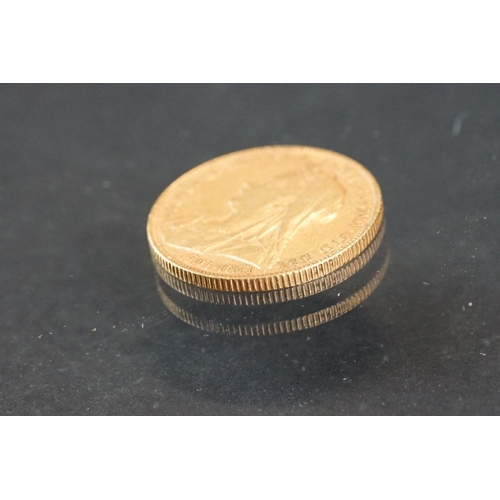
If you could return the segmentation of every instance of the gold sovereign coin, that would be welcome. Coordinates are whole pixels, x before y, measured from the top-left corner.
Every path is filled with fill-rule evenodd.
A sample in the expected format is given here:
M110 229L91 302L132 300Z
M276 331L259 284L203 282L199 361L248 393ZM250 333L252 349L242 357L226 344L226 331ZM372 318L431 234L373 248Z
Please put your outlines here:
M268 291L299 285L330 274L355 258L366 248L377 234L383 219L383 204L380 188L371 173L356 161L333 151L303 146L265 146L231 153L211 160L191 170L172 183L160 196L152 208L148 218L147 234L153 260L167 272L184 282L216 290L238 292Z

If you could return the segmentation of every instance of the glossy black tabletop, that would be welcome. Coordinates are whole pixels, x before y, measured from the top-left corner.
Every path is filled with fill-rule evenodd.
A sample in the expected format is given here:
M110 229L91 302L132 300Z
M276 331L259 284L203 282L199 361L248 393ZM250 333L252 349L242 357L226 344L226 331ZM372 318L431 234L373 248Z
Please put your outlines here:
M18 86L0 86L0 204L1 256L0 414L44 414L284 415L500 414L500 86L321 85L91 86ZM305 331L261 337L244 337L206 332L182 322L167 309L159 294L145 233L147 214L158 195L181 174L200 163L227 152L267 144L303 144L336 150L361 162L377 177L383 192L386 211L386 242L390 249L390 264L377 289L359 306L335 320Z

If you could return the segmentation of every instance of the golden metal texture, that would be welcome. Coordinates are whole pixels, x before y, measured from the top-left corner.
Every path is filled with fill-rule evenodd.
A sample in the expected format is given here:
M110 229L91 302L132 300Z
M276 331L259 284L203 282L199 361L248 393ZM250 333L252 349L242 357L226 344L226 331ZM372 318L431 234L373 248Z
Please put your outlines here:
M244 292L234 293L198 287L182 281L170 274L154 260L154 264L158 275L169 287L186 296L199 301L222 305L249 306L275 304L297 300L317 294L338 285L352 276L363 268L373 257L380 246L385 234L385 222L383 222L378 234L365 250L361 254L339 269L325 276L304 284L282 289L258 292Z
M231 153L211 160L189 171L174 182L161 194L149 214L147 232L153 260L169 273L182 281L201 287L224 291L245 292L277 290L310 282L335 271L358 256L376 236L383 219L383 204L380 189L374 177L356 161L333 151L303 146L267 146Z
M208 332L244 336L265 336L306 330L329 322L352 310L364 301L374 292L385 276L390 260L390 250L386 249L385 255L381 266L363 285L346 298L329 306L308 314L289 319L267 322L249 324L243 323L232 323L216 320L212 317L204 316L191 312L172 300L161 284L160 278L157 278L157 290L164 304L172 314L187 324ZM298 306L297 311L301 311Z

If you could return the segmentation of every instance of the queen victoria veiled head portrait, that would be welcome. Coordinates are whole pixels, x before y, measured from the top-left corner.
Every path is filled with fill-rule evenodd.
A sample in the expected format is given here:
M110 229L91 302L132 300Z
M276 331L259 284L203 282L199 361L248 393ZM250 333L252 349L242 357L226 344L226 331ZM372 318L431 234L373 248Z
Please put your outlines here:
M184 216L171 218L163 229L169 236L168 245L175 247L202 253L206 256L222 257L263 269L280 260L290 241L298 234L312 224L319 227L333 222L342 208L345 191L333 173L320 165L313 165L296 168L261 182L241 182L239 187L229 199L222 200L215 213L199 214L193 218Z

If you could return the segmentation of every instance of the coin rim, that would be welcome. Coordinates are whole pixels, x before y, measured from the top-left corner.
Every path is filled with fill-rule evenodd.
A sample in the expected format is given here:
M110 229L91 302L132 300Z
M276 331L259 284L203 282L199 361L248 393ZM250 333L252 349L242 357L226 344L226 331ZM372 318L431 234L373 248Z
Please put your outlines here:
M312 281L289 288L258 292L241 292L235 293L199 287L183 281L170 274L154 260L153 263L157 274L168 287L185 296L200 302L221 305L248 306L258 306L274 304L280 304L291 301L297 301L315 295L340 284L359 272L364 266L368 264L379 250L385 235L386 225L384 221L378 234L360 254L344 266L329 274Z

